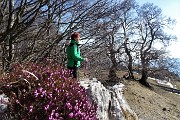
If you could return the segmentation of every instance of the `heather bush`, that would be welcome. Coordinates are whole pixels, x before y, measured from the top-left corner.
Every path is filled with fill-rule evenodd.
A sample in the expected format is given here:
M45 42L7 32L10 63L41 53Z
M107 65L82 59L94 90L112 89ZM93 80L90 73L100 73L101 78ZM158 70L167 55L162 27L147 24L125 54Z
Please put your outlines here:
M9 107L10 113L13 119L24 120L97 120L96 115L97 105L90 100L87 95L86 91L78 82L73 80L70 76L70 71L64 69L56 63L46 61L42 64L33 63L19 64L14 64L10 73L5 75L1 78L0 82L8 82L1 89L8 95L10 99L10 103Z

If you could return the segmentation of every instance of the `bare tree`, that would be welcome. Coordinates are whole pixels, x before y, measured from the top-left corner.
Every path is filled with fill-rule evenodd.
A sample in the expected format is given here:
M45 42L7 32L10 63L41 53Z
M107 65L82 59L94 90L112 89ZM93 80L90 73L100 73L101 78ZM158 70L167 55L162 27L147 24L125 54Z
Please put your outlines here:
M3 51L2 55L2 59L3 69L8 69L12 61L13 57L13 49L14 43L18 37L19 36L33 23L39 11L45 4L43 1L20 1L8 0L5 0L1 1L1 14L2 12L0 27L2 28L0 32L0 42L2 46Z
M8 0L3 0L1 3L1 12L0 16L1 20L0 27L2 28L0 32L0 42L1 44L8 41L6 39L9 34L11 35L11 39L10 39L15 46L15 60L21 61L24 60L33 60L35 61L43 59L49 56L55 58L53 59L60 58L63 60L63 55L65 58L65 49L68 43L70 34L74 31L88 31L84 26L90 23L92 24L102 17L98 15L102 12L100 10L103 5L107 3L106 1L102 0L94 0L90 2L87 0L81 1L83 0L61 0L63 1L55 0L51 0L39 1L35 0L29 1L26 0L14 1L15 4L12 12L8 12L7 10L9 7L7 6ZM10 13L14 14L14 22L10 29L6 29L6 26L10 26L10 23L6 22L8 17L12 15ZM85 39L92 37L92 32L85 32L91 34L84 34ZM2 56L7 59L6 51ZM65 61L60 61L63 62Z
M156 60L152 60L150 64L149 73L148 75L151 77L152 77L162 80L173 81L178 80L178 76L179 78L178 73L179 75L178 71L178 67L179 63L178 64L178 59L168 57L168 53L166 51L160 50L159 50L157 54L159 54L158 57L158 59Z
M110 67L109 74L108 76L110 81L118 81L119 79L116 75L117 67L119 63L118 58L117 56L121 54L120 51L121 48L122 50L122 45L121 38L119 38L118 33L121 26L120 15L121 15L120 12L122 8L119 4L121 3L119 2L111 2L109 5L108 10L107 8L103 8L107 10L103 15L105 15L104 16L101 21L99 21L96 25L94 29L96 35L95 40L96 41L95 44L97 44L97 42L99 47L101 45L102 48L100 49L103 49L103 53L106 53L107 56L111 62L110 64L109 62ZM99 45L99 43L100 43L102 44Z
M129 79L134 79L133 70L133 58L132 53L133 53L136 46L136 44L131 44L134 42L132 42L133 37L132 35L136 32L132 30L134 30L134 28L135 20L137 16L134 13L136 5L136 2L133 0L124 0L121 4L122 10L121 15L122 13L121 17L122 33L122 39L124 39L123 45L125 53L126 53L128 60L127 66L129 75L128 76Z
M9 68L13 55L12 56L13 46L10 32L8 35L7 33L6 39L7 40L3 42L2 49L3 52L2 53L3 59L2 57L3 61L2 59L2 65L3 69L5 69ZM14 11L13 13L14 9L14 0L10 0L7 4L8 4L8 11L9 15L8 18L7 31L11 31L9 30L13 27L14 21Z
M164 28L172 24L172 20L168 18L168 19L163 16L161 12L161 9L154 5L149 3L146 3L137 10L137 11L139 18L137 23L138 25L137 29L139 33L139 37L138 42L140 54L140 59L142 68L141 72L142 76L140 80L140 84L141 83L144 85L149 86L149 84L147 82L148 73L148 69L150 65L150 61L154 60L159 59L159 52L153 46L154 44L159 42L165 45L169 45L168 44L172 38L169 34L168 36L164 31Z

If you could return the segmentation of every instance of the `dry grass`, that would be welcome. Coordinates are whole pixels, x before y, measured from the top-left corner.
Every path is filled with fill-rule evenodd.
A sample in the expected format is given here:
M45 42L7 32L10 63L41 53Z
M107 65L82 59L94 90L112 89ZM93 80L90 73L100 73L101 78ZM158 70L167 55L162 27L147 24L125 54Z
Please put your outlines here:
M131 81L125 80L124 83L125 84L124 95L128 103L132 109L134 111L137 113L138 117L147 120L179 120L180 116L180 105L179 103L180 99L180 95L179 95L166 91L160 87L153 85L154 89L153 91L149 89L148 89L137 82L135 81ZM151 83L152 82L157 85L158 85L155 81L149 80L147 80Z

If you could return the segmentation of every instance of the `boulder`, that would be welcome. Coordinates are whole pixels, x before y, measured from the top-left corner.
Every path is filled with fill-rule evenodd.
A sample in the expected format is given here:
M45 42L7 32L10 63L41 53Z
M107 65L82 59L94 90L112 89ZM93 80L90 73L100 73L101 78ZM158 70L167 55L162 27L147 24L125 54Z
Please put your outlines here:
M99 81L95 78L91 79L92 80L86 79L80 80L80 85L84 87L87 90L89 98L97 103L98 107L97 116L99 120L138 120L136 113L131 110L128 104L123 96L123 89L124 85L122 83L118 83L112 86L108 86L106 87Z

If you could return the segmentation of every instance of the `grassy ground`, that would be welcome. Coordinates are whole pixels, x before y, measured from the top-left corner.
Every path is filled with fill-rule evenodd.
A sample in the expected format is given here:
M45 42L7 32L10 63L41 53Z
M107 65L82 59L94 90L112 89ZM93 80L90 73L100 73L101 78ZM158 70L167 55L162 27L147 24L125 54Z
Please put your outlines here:
M171 92L163 88L167 88L169 87L160 85L153 80L149 79L148 81L150 84L154 89L155 90L151 90L141 85L136 81L130 81L124 80L123 82L125 85L124 95L131 108L137 113L138 117L142 119L143 120L180 120L180 103L179 105L180 99L180 94L171 93ZM179 82L176 82L177 86L179 89ZM170 90L173 88L169 88Z

